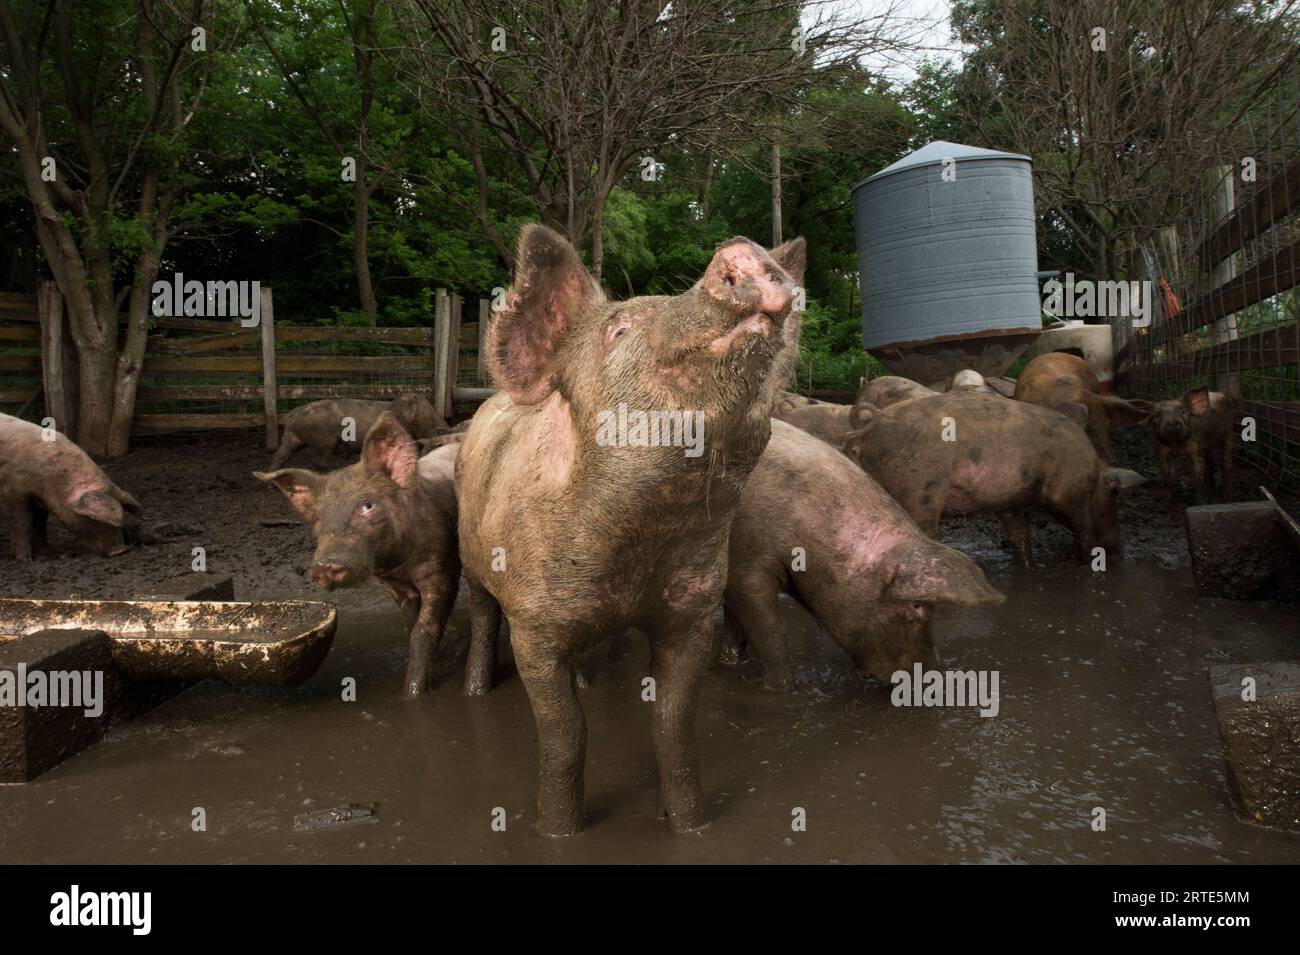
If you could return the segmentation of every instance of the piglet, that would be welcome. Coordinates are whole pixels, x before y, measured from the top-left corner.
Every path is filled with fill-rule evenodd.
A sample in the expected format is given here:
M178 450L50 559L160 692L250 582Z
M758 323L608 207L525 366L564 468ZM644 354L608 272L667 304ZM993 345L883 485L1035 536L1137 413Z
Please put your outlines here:
M776 599L781 591L791 594L816 618L828 635L844 649L861 675L887 681L893 672L927 660L930 652L929 613L934 604L1000 604L1004 598L988 584L978 565L958 552L925 536L900 505L874 480L836 449L781 421L773 421L770 441L745 486L731 531L725 613L757 652L768 688L784 691L792 682L787 646Z
M0 413L0 509L8 513L15 559L27 560L47 549L46 531L49 514L70 530L85 547L102 556L115 556L129 550L122 535L127 512L139 516L143 510L134 497L114 484L80 447L58 432Z
M457 533L458 520L453 471L458 445L453 443L419 459L416 442L391 413L385 411L366 435L360 462L323 476L300 468L253 473L256 478L276 485L315 533L317 545L309 571L316 584L327 590L359 583L374 575L386 587L406 618L409 646L404 695L414 698L430 690L435 653L454 605L460 573Z
M446 424L424 396L409 392L388 402L345 398L314 401L295 408L286 416L279 446L270 463L272 469L282 468L299 449L305 446L313 450L317 467L327 467L331 455L338 449L354 455L360 449L368 431L385 411L391 412L404 429L417 439L430 438L446 430Z
M1189 459L1195 500L1198 505L1208 502L1210 485L1216 471L1220 488L1225 491L1232 468L1233 436L1231 404L1226 395L1201 386L1187 391L1182 398L1156 402L1149 422L1156 448L1160 456L1162 472L1171 508L1177 483L1180 457Z

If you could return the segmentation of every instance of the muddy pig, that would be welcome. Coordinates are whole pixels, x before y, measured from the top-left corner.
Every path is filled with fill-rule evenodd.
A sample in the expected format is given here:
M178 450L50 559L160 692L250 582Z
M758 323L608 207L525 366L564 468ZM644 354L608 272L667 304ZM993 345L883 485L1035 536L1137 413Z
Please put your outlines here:
M361 447L367 433L384 411L390 411L407 432L417 439L432 437L446 429L446 424L423 395L408 393L387 402L356 399L327 399L308 403L294 409L286 416L280 444L269 465L273 469L282 468L294 453L304 446L312 448L317 467L327 467L332 454L340 445L348 454L355 454ZM351 427L345 440L345 419L351 419Z
M129 514L139 517L143 510L134 497L114 484L83 450L61 433L0 413L0 509L8 513L14 558L26 561L47 551L47 524L50 513L80 540L81 544L101 556L115 556L129 549L122 534Z
M1174 495L1178 479L1178 464L1181 457L1189 458L1195 504L1207 503L1211 484L1216 472L1220 489L1226 492L1232 465L1234 432L1230 399L1225 395L1203 386L1189 390L1180 398L1155 403L1149 422L1160 459L1162 472L1170 506L1174 507Z
M309 573L318 585L327 590L358 583L374 576L384 585L404 615L408 629L408 662L404 691L411 698L429 691L434 658L457 594L460 570L453 468L458 446L452 443L420 460L416 443L391 412L384 411L367 434L359 462L323 476L300 468L253 473L256 478L276 485L316 535L317 545Z
M792 408L775 410L772 417L790 424L832 445L838 446L844 435L849 429L849 416L853 406L826 402L816 402Z
M501 392L479 407L457 459L462 559L473 602L498 604L508 618L514 655L537 722L540 748L538 828L549 836L576 833L583 825L586 724L575 690L574 656L611 634L634 628L648 635L656 694L651 722L663 803L674 831L693 830L705 821L694 734L696 700L712 656L712 619L725 587L728 531L745 482L771 435L770 412L792 369L797 338L786 326L805 260L802 239L769 252L745 238L734 238L720 245L699 282L683 294L608 301L567 240L543 226L529 225L520 234L513 285L489 332L488 359ZM655 415L657 441L635 426ZM470 657L489 653L475 630Z
M758 653L767 687L784 691L792 682L786 640L778 609L778 592L794 595L850 657L860 673L886 682L893 672L927 660L930 644L928 620L930 604L997 604L1003 599L987 582L977 564L953 549L927 538L898 503L878 483L837 450L779 421L773 422L771 439L746 485L732 526L725 612Z
M909 379L898 376L886 375L869 380L862 379L855 403L864 402L879 408L883 408L913 398L931 395L935 393L932 389Z
M1093 548L1101 545L1112 560L1122 557L1122 536L1114 500L1119 489L1142 483L1141 474L1102 464L1082 427L1088 411L1082 405L1065 402L1059 411L965 388L880 409L864 403L854 406L853 429L845 439L843 448L900 503L928 536L937 534L941 514L997 513L1019 563L1030 565L1029 526L1021 510L1040 504L1058 521L1073 531L1080 560L1090 560Z
M1035 357L1025 368L1017 380L1014 399L1055 410L1063 401L1081 404L1087 409L1086 431L1097 453L1105 464L1114 461L1110 433L1111 427L1130 427L1144 424L1152 409L1150 402L1139 400L1129 401L1114 395L1101 396L1098 379L1084 358L1064 352L1048 352Z

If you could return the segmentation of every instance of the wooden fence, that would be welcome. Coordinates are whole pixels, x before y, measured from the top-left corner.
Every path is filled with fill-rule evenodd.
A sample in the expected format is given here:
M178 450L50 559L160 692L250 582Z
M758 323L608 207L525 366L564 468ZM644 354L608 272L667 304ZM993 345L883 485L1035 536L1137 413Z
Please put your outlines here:
M1116 385L1129 395L1158 399L1176 397L1195 385L1208 384L1232 398L1239 429L1250 419L1256 431L1254 439L1237 443L1240 452L1282 485L1300 490L1300 259L1300 158L1292 147L1267 164L1261 161L1259 182L1242 184L1236 163L1225 163L1207 172L1205 212L1186 222L1161 230L1144 254L1146 270L1130 277L1149 280L1155 292L1150 327L1135 327L1130 317L1114 324Z
M138 434L191 430L264 428L268 449L276 448L279 414L303 402L334 397L386 399L411 390L425 394L448 421L490 395L482 358L482 342L490 313L487 300L480 300L476 323L462 323L462 297L441 289L436 291L434 322L428 327L394 328L295 325L276 321L272 289L261 288L260 325L245 329L238 320L153 317L139 386L133 430ZM0 294L0 411L27 414L39 400L62 429L75 434L77 369L66 316L56 286L46 281L36 295Z

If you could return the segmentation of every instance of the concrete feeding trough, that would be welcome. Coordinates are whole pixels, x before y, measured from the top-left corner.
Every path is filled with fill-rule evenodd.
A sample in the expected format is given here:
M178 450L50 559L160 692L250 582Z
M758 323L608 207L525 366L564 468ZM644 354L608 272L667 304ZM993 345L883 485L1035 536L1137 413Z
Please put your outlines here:
M1185 510L1186 531L1193 572L1198 590L1204 596L1246 599L1300 600L1300 530L1293 519L1265 489L1266 501L1196 506Z
M121 674L134 679L213 679L232 684L284 686L302 682L315 672L330 649L336 624L336 610L332 604L313 602L274 602L26 600L0 598L0 641L54 629L101 631L109 635L114 663Z
M1213 699L1223 743L1227 776L1239 811L1251 821L1300 833L1300 664L1285 662L1221 665L1208 669Z
M26 782L100 739L111 725L154 707L199 680L210 679L236 685L287 686L303 682L317 670L330 650L336 626L336 609L332 604L316 602L245 602L206 600L41 600L0 598L0 783ZM57 676L64 693L85 693L82 704L93 697L93 705L54 704L49 698L36 703L35 688L43 683L48 697ZM228 580L183 582L192 593L234 595Z

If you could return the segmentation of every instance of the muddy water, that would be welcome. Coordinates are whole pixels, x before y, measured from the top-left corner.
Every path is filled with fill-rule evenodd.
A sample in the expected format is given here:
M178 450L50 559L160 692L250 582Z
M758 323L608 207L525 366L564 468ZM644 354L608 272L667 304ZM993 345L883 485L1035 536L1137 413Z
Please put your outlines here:
M785 604L802 684L788 696L763 691L750 664L712 673L703 695L698 729L711 823L699 833L675 837L656 817L656 776L640 682L649 657L643 640L630 635L610 642L591 687L580 692L589 719L588 832L572 840L550 841L531 830L536 760L531 710L506 652L498 687L486 698L466 700L454 661L439 693L415 704L399 698L404 650L399 616L377 587L342 593L336 646L319 673L296 690L240 689L205 683L114 731L106 740L26 786L0 786L0 862L585 862L1215 862L1300 862L1300 839L1242 823L1231 812L1205 670L1211 663L1296 657L1295 608L1198 599L1186 569L1134 563L1098 575L1071 564L1054 564L1027 575L990 560L990 576L1011 597L1003 608L941 613L935 629L944 667L1000 671L1000 713L990 720L971 709L893 708L886 688L868 689L798 607ZM317 825L329 809L373 805L342 825ZM463 599L451 623L454 636L469 633ZM358 702L340 701L344 678L356 678ZM1107 831L1091 830L1092 809L1107 809ZM795 807L806 810L807 831L790 829ZM190 828L194 808L206 810L206 832ZM490 828L495 807L505 809L506 832Z

